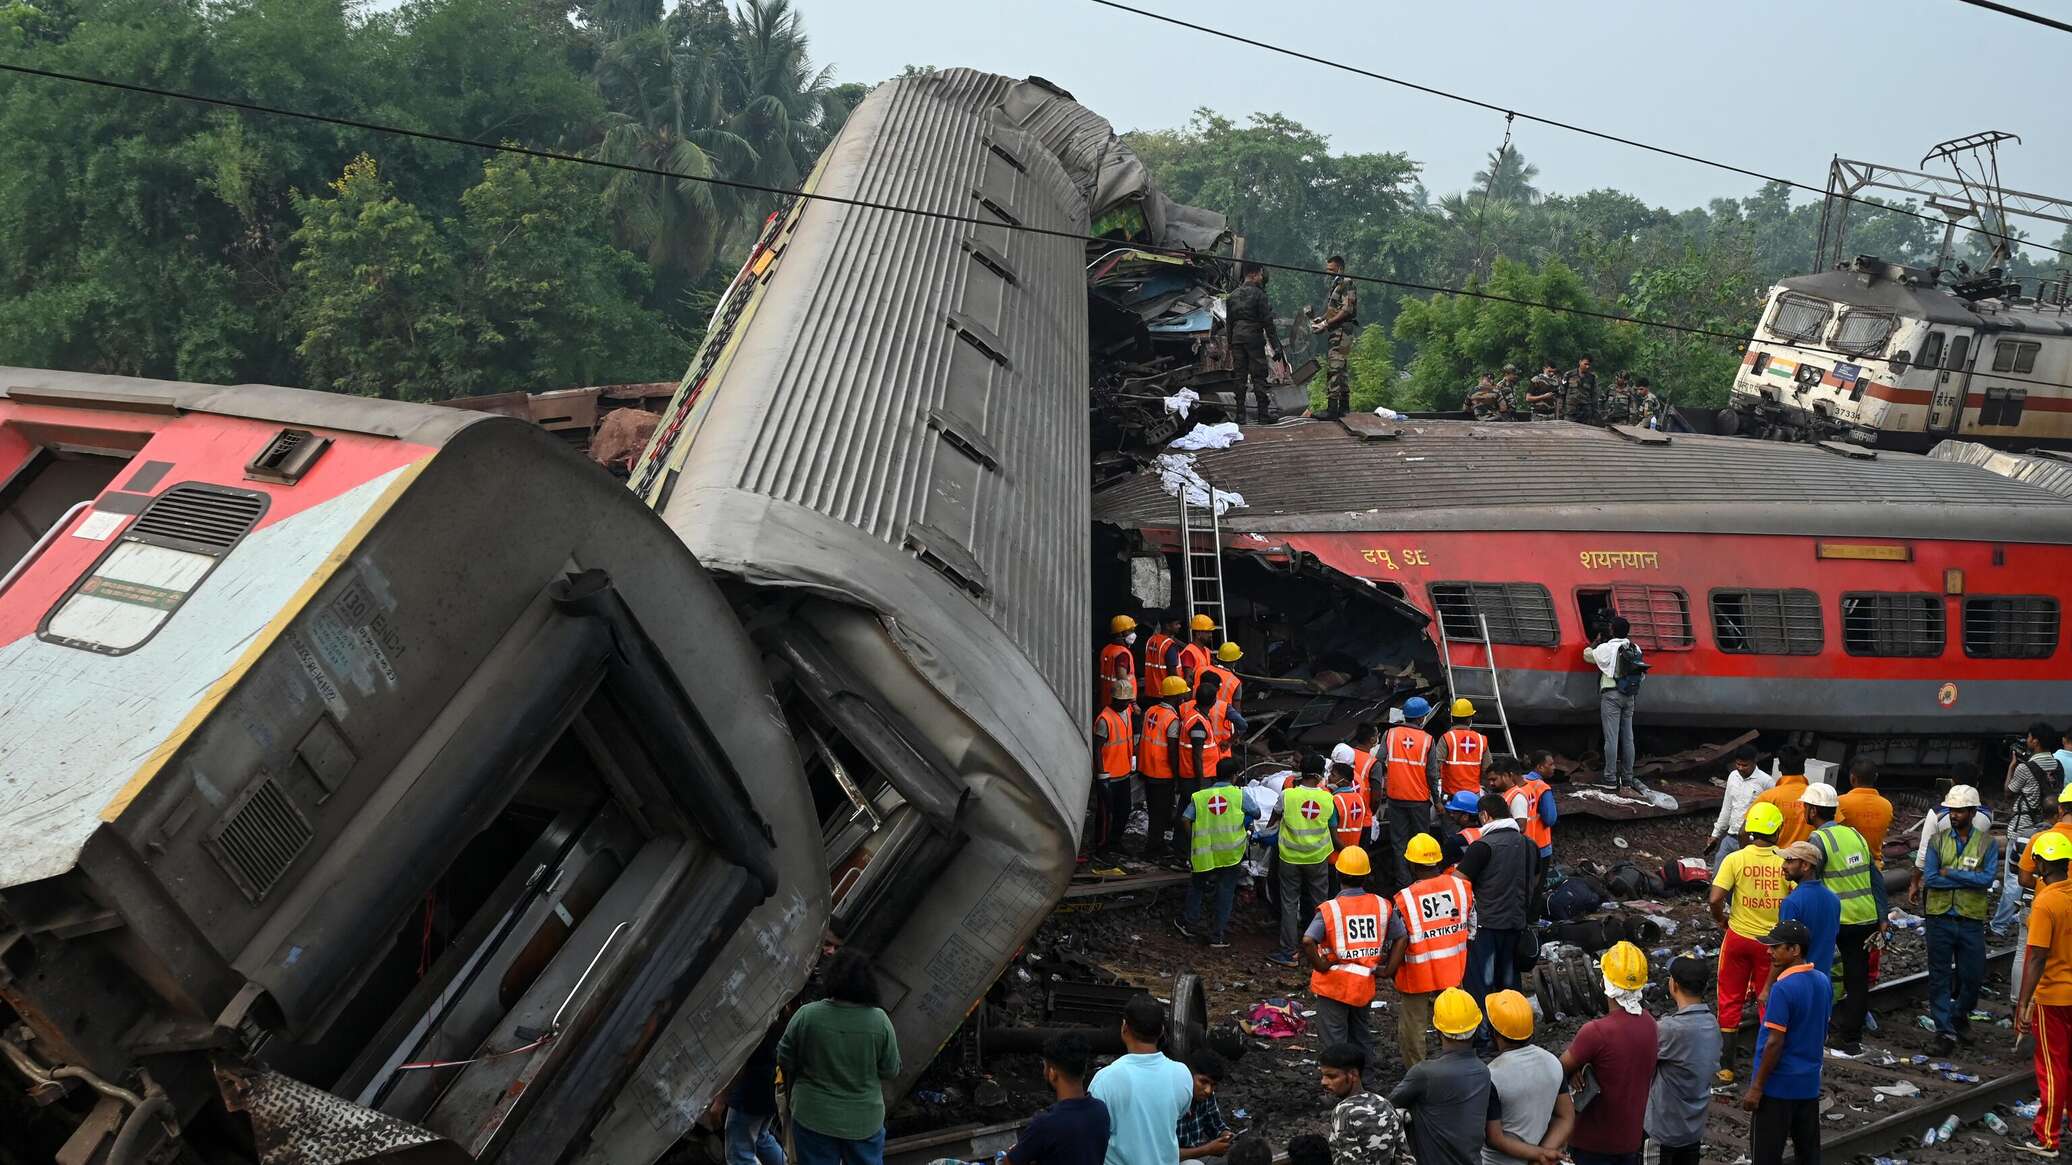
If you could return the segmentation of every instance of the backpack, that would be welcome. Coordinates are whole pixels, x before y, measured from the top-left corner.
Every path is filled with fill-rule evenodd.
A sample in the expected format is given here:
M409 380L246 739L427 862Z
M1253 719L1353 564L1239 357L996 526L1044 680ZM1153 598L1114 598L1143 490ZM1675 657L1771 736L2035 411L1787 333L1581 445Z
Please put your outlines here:
M1656 898L1666 892L1667 884L1661 875L1644 870L1633 862L1622 862L1615 865L1607 872L1606 883L1613 898L1622 901Z
M1589 875L1577 875L1564 880L1548 894L1546 908L1549 919L1559 922L1577 919L1598 909L1610 898L1602 883Z
M1614 672L1614 687L1621 694L1636 694L1640 689L1641 682L1651 665L1647 663L1640 649L1629 640L1621 643L1617 655Z
M1712 874L1706 859L1685 857L1665 859L1662 872L1663 877L1670 891L1702 891L1710 887Z

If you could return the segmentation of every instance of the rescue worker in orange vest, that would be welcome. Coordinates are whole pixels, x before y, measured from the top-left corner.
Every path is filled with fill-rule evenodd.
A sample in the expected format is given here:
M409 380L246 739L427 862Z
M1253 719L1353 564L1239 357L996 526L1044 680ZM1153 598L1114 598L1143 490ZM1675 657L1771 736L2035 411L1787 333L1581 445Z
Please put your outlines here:
M1376 808L1377 800L1371 792L1371 773L1380 760L1382 733L1375 723L1367 722L1359 725L1350 744L1354 752L1354 762L1356 779L1362 791L1368 795L1370 812Z
M1132 701L1136 699L1137 665L1133 650L1136 639L1137 623L1131 616L1119 614L1111 617L1109 641L1100 648L1097 665L1097 698L1104 707L1117 699Z
M1111 858L1119 852L1133 797L1133 776L1137 769L1138 739L1136 710L1127 698L1118 695L1097 714L1092 729L1096 826L1092 846L1094 855Z
M1178 707L1189 691L1181 677L1169 675L1164 681L1160 700L1144 710L1140 726L1138 769L1143 777L1148 826L1143 852L1145 857L1152 858L1164 852L1165 832L1170 826L1174 810L1175 782L1181 767L1181 740Z
M1480 797L1473 792L1461 791L1450 796L1444 806L1445 823L1452 829L1439 835L1447 874L1452 873L1465 849L1481 836L1479 809Z
M1472 889L1463 877L1440 872L1443 855L1439 842L1428 833L1418 833L1407 844L1404 857L1414 874L1412 882L1394 896L1392 905L1405 930L1405 941L1389 956L1388 967L1398 992L1397 1027L1399 1050L1406 1067L1427 1058L1425 1032L1431 1025L1434 999L1444 990L1460 987L1467 971L1468 923L1474 900Z
M1489 755L1488 737L1471 726L1476 707L1467 698L1458 698L1453 702L1450 711L1454 725L1438 740L1441 792L1448 796L1461 791L1483 792L1483 771Z
M1310 983L1324 1046L1350 1042L1371 1058L1373 1050L1368 1008L1375 995L1375 974L1404 941L1403 921L1394 917L1388 901L1368 891L1371 866L1367 850L1353 845L1341 849L1332 863L1341 887L1336 896L1322 903L1303 935L1302 950L1311 970Z
M1220 756L1219 744L1223 731L1218 700L1219 681L1212 675L1205 677L1195 699L1182 699L1177 708L1180 746L1173 805L1186 804L1203 785L1205 778L1213 776ZM1192 852L1184 824L1173 828L1172 856L1185 859Z
M1180 647L1178 657L1178 673L1188 684L1191 690L1204 672L1208 671L1214 661L1214 649L1211 645L1217 630L1214 620L1206 614L1195 614L1189 621L1190 641Z
M1432 737L1420 724L1432 711L1424 697L1411 697L1402 707L1403 723L1391 728L1383 739L1385 811L1376 805L1377 814L1385 817L1391 874L1389 889L1401 889L1414 879L1402 856L1411 838L1431 828L1435 808L1440 803L1439 760Z
M1243 658L1243 651L1236 643L1226 641L1217 649L1216 660L1200 678L1218 680L1218 696L1209 702L1215 709L1215 717L1219 719L1219 756L1236 756L1241 750L1240 741L1249 728L1241 709L1242 681L1230 666ZM1201 699L1197 679L1197 701Z
M1183 620L1177 611L1167 610L1160 615L1158 627L1145 640L1143 656L1143 681L1140 694L1146 707L1162 699L1165 677L1177 673L1177 657L1182 641L1177 638L1182 628Z
M1329 774L1329 785L1333 794L1335 819L1333 830L1334 843L1340 848L1363 845L1369 821L1369 809L1366 799L1357 788L1352 763L1339 761L1334 757Z
M1509 804L1522 832L1538 847L1539 859L1530 912L1534 919L1546 917L1544 906L1553 859L1553 828L1558 822L1558 808L1555 797L1545 777L1551 766L1552 753L1543 747L1529 751L1525 772L1518 771L1522 766L1505 757L1503 794Z

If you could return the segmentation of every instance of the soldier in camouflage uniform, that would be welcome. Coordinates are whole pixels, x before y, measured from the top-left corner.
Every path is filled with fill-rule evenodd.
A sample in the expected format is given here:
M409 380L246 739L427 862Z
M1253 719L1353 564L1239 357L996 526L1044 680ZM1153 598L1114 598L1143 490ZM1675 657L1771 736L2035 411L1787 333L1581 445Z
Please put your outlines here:
M1562 390L1562 380L1553 363L1549 362L1543 366L1542 373L1533 377L1525 392L1522 402L1534 420L1550 420L1556 417Z
M1266 294L1267 272L1257 264L1245 263L1242 269L1242 283L1225 301L1231 360L1231 392L1236 422L1241 425L1246 422L1246 394L1248 385L1262 423L1270 419L1271 399L1268 391L1269 369L1269 348L1278 347L1271 304Z
M1564 390L1561 415L1563 419L1585 424L1596 424L1600 413L1599 391L1590 356L1584 356L1579 359L1577 367L1564 378Z
M1643 376L1637 379L1630 408L1631 424L1650 429L1661 429L1668 405L1665 399L1653 393L1649 379Z
M1611 426L1632 423L1632 410L1634 391L1630 372L1622 370L1615 377L1613 384L1605 391L1602 403L1601 416L1603 423Z
M1319 1058L1322 1086L1337 1102L1330 1121L1329 1143L1333 1165L1393 1165L1408 1150L1402 1115L1389 1101L1365 1088L1366 1055L1355 1045L1340 1042L1323 1049Z
M1491 421L1500 419L1508 411L1505 398L1501 393L1490 374L1483 372L1477 384L1469 393L1463 402L1462 411L1476 420Z
M1350 411L1349 355L1357 330L1357 292L1353 282L1343 276L1344 262L1342 256L1333 255L1327 260L1326 269L1333 277L1326 300L1325 314L1311 325L1313 331L1325 334L1328 344L1326 357L1327 381L1327 418L1342 416Z

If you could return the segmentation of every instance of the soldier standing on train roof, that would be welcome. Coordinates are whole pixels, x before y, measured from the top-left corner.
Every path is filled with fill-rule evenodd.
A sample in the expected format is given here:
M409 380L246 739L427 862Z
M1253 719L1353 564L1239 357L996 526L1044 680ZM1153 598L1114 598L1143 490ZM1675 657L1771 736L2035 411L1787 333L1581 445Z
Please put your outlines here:
M1520 370L1516 365L1507 363L1503 367L1497 385L1503 399L1503 411L1506 416L1512 416L1526 407L1520 383Z
M1273 310L1265 290L1268 279L1268 272L1256 263L1243 263L1241 270L1241 286L1228 296L1225 303L1231 361L1231 393L1236 423L1243 425L1247 421L1246 396L1248 388L1257 406L1258 421L1268 422L1272 405L1268 390L1269 350L1280 347L1274 332Z
M1554 363L1549 361L1544 364L1542 373L1532 378L1524 398L1524 403L1534 420L1553 420L1558 411L1562 388L1562 379Z
M1601 410L1597 381L1592 366L1592 358L1586 355L1579 358L1577 367L1564 378L1561 400L1562 406L1561 414L1564 419L1587 424L1597 423Z
M1358 326L1358 308L1357 291L1352 281L1344 276L1343 256L1333 255L1326 261L1326 269L1333 278L1327 295L1325 314L1311 324L1311 331L1324 334L1327 340L1327 409L1320 416L1324 419L1334 419L1350 412L1349 356Z

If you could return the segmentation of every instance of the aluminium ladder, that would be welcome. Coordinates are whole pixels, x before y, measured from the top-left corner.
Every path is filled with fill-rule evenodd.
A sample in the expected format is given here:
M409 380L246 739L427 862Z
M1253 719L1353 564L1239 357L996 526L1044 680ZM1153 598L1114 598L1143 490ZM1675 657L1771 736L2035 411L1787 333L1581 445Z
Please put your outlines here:
M1441 659L1446 671L1448 688L1454 698L1466 698L1477 705L1478 718L1486 705L1494 707L1497 725L1501 730L1507 753L1513 756L1518 755L1502 696L1485 614L1478 611L1473 614L1478 631L1483 663L1475 664L1456 664L1454 657L1455 640L1448 635L1446 614L1442 612L1434 617L1440 636ZM1487 675L1488 692L1463 690L1460 677L1463 673L1472 676ZM1466 646L1477 646L1476 640L1459 641Z
M1205 614L1214 620L1219 641L1228 638L1224 596L1220 520L1214 505L1214 492L1204 481L1210 500L1205 521L1191 512L1183 483L1179 500L1179 539L1187 615L1190 622L1195 614Z

